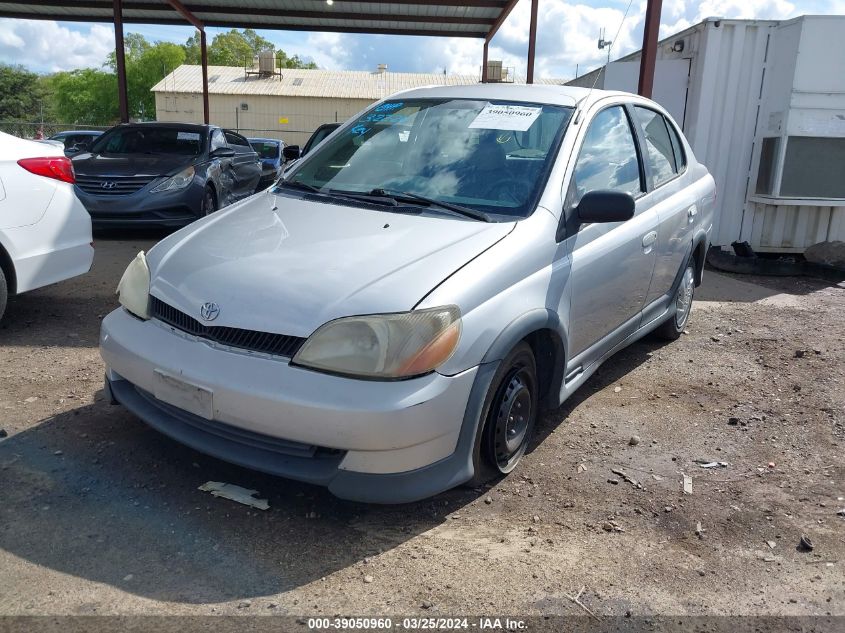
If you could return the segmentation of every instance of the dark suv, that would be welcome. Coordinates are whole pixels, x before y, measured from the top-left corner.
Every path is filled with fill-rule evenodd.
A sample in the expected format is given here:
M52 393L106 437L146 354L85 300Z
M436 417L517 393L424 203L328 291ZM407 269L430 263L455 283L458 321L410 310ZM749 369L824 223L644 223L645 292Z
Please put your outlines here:
M208 125L173 123L120 124L97 138L87 151L73 157L77 194L91 215L94 227L151 225L182 226L255 192L262 172L258 156L245 137L231 131Z

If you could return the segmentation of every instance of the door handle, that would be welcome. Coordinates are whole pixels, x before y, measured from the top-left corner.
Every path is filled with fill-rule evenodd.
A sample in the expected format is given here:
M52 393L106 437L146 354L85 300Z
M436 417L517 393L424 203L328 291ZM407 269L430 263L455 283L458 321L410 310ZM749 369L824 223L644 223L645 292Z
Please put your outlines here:
M645 235L642 239L642 245L644 249L650 249L651 247L657 239L657 231L651 231Z
M697 214L697 209L695 205L693 205L688 208L687 212L688 218L688 222L691 223L693 222L695 217Z

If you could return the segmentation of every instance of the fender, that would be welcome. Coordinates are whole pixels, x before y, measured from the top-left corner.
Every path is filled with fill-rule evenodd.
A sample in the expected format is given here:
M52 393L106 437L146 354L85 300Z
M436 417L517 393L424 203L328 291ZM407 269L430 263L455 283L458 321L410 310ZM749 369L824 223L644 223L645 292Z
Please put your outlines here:
M558 313L547 308L537 308L521 315L508 324L494 341L482 360L482 364L501 361L522 340L528 339L534 350L540 378L546 377L546 383L542 389L541 404L543 408L556 408L559 404L558 396L563 379L566 362L566 354L568 338L566 329L562 323ZM551 349L537 346L544 341L530 340L530 335L540 331L549 331L551 335Z

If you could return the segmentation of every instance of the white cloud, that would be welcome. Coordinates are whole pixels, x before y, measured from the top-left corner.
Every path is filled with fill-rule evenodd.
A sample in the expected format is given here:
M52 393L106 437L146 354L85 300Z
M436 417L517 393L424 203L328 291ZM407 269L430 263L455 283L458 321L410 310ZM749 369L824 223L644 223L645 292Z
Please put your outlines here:
M67 70L85 67L100 67L106 60L109 53L114 50L114 30L110 27L97 24L84 27L85 31L73 30L54 21L47 21L0 19L0 61L13 64L21 64L35 71L49 71Z
M614 59L638 49L641 43L646 2L642 0L634 0L623 24L622 17L628 4L628 0L585 0L581 2L566 2L562 0L545 0L539 5L537 55L535 77L571 78L578 64L581 73L604 62L608 51L596 48L600 29L605 29L607 39L615 39L611 52ZM314 59L321 67L335 69L373 69L377 63L387 63L394 70L438 72L445 68L450 72L478 74L481 62L481 42L469 39L313 34L299 53ZM782 19L804 14L834 14L843 12L844 0L707 0L692 3L685 0L663 0L660 36L666 37L711 16L730 18ZM530 0L521 0L493 40L489 51L491 59L500 59L520 75L525 74L530 13Z

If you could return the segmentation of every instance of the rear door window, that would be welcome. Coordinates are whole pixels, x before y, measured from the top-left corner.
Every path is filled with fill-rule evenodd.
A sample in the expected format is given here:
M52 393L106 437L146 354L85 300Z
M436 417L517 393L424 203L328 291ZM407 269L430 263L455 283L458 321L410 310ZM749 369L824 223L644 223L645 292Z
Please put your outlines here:
M238 151L252 151L252 148L248 140L244 137L230 130L224 130L223 132L229 145Z
M644 191L637 151L632 130L624 108L620 106L613 106L600 111L590 123L577 158L570 186L570 198L575 206L585 193L596 190L611 190L629 193L636 197Z
M676 155L675 145L680 149L678 139L673 143L668 123L660 113L644 107L635 106L634 110L638 121L642 129L646 143L646 157L653 180L653 186L657 187L673 178L681 169L683 158Z

